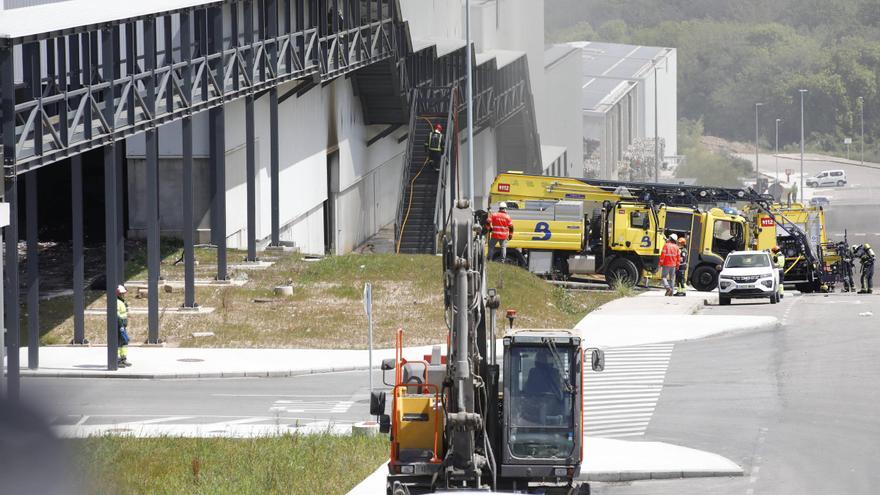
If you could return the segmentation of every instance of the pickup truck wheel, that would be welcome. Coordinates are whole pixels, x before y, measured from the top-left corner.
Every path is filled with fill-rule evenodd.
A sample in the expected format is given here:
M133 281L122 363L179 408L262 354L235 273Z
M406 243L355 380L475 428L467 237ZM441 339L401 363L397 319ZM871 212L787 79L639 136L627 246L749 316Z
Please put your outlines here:
M691 277L691 284L696 290L704 292L711 291L717 288L718 282L718 272L714 267L707 265L702 265L695 269Z
M639 271L634 262L626 258L619 257L612 260L605 271L605 278L607 283L612 287L618 282L630 287L635 286L639 280Z

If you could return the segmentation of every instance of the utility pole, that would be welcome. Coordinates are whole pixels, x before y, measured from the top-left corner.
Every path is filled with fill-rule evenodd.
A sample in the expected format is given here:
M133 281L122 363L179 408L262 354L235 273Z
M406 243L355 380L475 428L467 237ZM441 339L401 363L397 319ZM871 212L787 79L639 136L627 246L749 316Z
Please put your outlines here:
M775 179L778 183L779 179L778 158L779 150L778 143L779 125L782 119L776 118L775 121Z
M861 126L860 149L860 160L861 164L864 164L864 98L860 96L858 99L859 103L860 114Z
M469 199L471 210L475 210L474 199L474 173L473 130L473 110L472 106L473 96L472 63L472 53L470 27L470 0L466 0L465 20L466 28L466 71L467 89L466 93L467 99L467 132L468 154L468 171Z
M654 81L654 131L655 129L654 138L654 159L655 183L659 183L659 138L658 123L659 119L658 114L659 109L658 94L657 65L656 59L653 63Z
M755 165L755 189L757 190L758 186L759 176L759 128L758 111L759 107L763 105L763 103L755 103Z
M800 159L800 202L803 203L804 195L804 151L805 147L804 134L804 95L809 90L803 89L799 89L801 110L800 113L801 124L800 129L800 150L801 154Z

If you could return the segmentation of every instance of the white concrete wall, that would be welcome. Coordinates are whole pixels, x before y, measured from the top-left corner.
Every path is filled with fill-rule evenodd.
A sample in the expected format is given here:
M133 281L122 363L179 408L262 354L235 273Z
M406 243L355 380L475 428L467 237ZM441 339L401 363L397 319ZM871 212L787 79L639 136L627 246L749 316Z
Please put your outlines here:
M464 0L400 0L401 11L403 18L409 22L410 30L414 38L425 39L457 39L461 40L465 39L464 18Z
M542 145L562 146L566 148L569 176L580 177L583 172L583 139L584 135L581 104L581 60L580 51L574 50L563 58L557 61L545 70L546 80L545 94L544 125L540 130Z

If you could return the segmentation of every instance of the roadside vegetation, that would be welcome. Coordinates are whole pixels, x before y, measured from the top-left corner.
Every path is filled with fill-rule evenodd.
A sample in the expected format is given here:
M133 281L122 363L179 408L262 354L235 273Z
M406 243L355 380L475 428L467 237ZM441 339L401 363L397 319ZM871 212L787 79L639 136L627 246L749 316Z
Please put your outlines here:
M78 467L75 471L81 478L75 481L88 493L126 494L345 494L379 466L388 456L388 437L340 436L320 434L316 435L287 435L276 437L248 439L213 438L139 438L108 436L69 441Z
M707 134L733 141L754 142L755 102L765 104L760 111L760 139L765 150L773 148L776 118L784 119L779 128L780 149L799 143L800 101L798 89L807 89L805 120L807 147L823 152L845 154L844 137L852 137L857 144L860 133L860 110L864 110L866 160L877 161L880 156L880 121L877 117L880 106L880 4L875 0L777 0L770 2L758 0L684 0L659 2L651 0L546 0L545 22L548 41L591 40L677 48L678 94L679 116L692 121L702 120Z
M367 281L373 284L374 344L378 347L392 347L396 328L404 328L409 346L446 342L447 333L443 308L441 257L426 255L352 254L314 260L292 253L264 253L263 260L273 259L275 265L263 270L230 268L231 278L248 281L242 286L196 287L196 299L200 306L214 308L214 312L195 316L160 312L160 336L171 346L211 347L324 348L367 348L367 322L362 302L363 287ZM555 287L519 268L492 263L489 270L490 286L497 287L502 300L501 314L508 308L517 309L516 327L571 328L587 313L618 296L615 292L569 292ZM41 302L41 324L44 344L68 343L72 335L73 325L70 295ZM180 247L166 250L162 263L162 275L168 281L183 281L183 265L174 263L182 257ZM216 275L216 251L209 249L197 249L197 279L210 279ZM94 345L105 342L106 329L103 314L86 314L86 336ZM146 280L141 244L131 250L128 271L129 281ZM133 343L144 342L147 334L147 314L133 313L130 318ZM183 304L183 290L176 286L172 292L160 291L160 307L175 308ZM130 283L129 305L133 309L147 308L146 291L134 289ZM87 296L88 307L93 310L105 307L104 291L88 291ZM291 282L294 296L276 296L272 289ZM242 251L229 251L229 264L240 262L245 257ZM214 337L192 337L193 332L214 332ZM499 332L505 331L506 321L499 319Z

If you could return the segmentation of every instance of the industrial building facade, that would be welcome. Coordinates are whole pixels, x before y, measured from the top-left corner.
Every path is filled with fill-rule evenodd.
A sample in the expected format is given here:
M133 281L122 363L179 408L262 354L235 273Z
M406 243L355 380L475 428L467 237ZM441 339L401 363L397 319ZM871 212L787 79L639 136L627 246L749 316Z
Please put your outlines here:
M82 343L84 210L97 203L101 211L86 223L103 231L106 264L108 368L115 369L116 316L113 310L116 283L124 282L124 238L147 238L149 342L159 341L158 293L160 235L184 238L185 305L194 307L193 245L206 242L218 248L217 279L227 279L226 248L246 248L248 261L267 245L292 245L305 253L347 253L385 225L401 222L402 199L411 185L409 169L418 147L416 109L435 113L439 94L450 102L435 118L448 123L457 145L449 148L436 190L437 204L449 205L445 198L461 194L450 186L466 180L463 146L465 73L464 2L437 0L160 0L136 5L106 0L73 0L10 10L0 16L0 108L5 178L4 201L10 205L9 226L5 228L5 319L8 332L10 381L18 370L18 240L26 239L28 260L38 259L39 211L50 209L70 227L73 249L74 343ZM572 137L555 133L560 127L580 133L581 121L569 110L578 99L577 83L548 88L542 30L543 2L528 0L472 1L475 177L475 206L486 207L487 189L499 169L540 173L571 155ZM26 276L29 349L27 366L38 367L39 267L29 261ZM69 190L71 205L58 205L55 197L38 196L37 171ZM439 225L411 224L407 229L424 229L431 236ZM577 59L569 57L559 64L577 67Z

